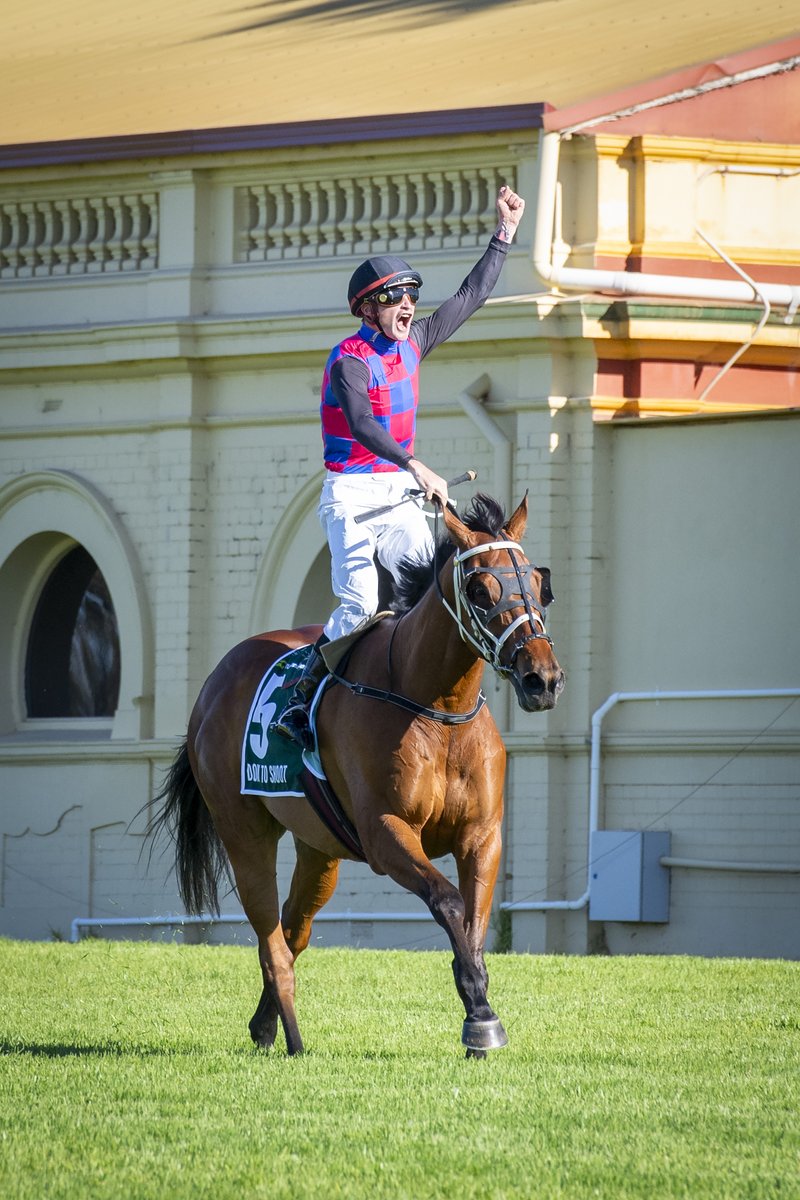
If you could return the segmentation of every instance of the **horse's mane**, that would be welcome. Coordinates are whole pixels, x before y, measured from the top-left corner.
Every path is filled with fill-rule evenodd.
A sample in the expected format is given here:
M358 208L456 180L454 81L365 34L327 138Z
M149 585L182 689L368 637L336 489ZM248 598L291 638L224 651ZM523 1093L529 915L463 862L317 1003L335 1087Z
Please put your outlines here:
M418 554L409 555L402 560L398 568L398 579L393 581L393 591L390 607L393 612L403 614L413 608L432 585L436 576L456 547L448 537L443 537L437 544L431 557ZM496 500L486 494L478 493L461 519L472 532L482 532L496 537L501 534L506 518L503 508Z

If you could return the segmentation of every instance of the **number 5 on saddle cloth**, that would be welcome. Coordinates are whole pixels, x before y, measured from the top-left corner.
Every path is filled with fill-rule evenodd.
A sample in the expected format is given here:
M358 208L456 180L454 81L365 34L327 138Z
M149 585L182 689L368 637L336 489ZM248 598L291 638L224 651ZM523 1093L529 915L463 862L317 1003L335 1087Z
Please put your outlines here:
M300 746L277 735L269 736L269 726L284 710L291 698L295 684L302 673L313 647L307 645L291 651L279 659L269 668L256 689L245 726L241 757L241 793L245 795L306 797L327 827L354 856L363 860L363 852L357 835L326 780L316 747L315 711L320 692L310 708L310 721L315 740L315 750L303 751Z

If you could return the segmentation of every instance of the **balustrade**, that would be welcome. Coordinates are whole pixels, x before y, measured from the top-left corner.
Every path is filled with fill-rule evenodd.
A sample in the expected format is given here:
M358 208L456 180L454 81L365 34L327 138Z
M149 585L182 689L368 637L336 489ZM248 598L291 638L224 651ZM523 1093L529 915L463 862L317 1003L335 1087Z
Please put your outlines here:
M487 237L494 225L494 197L502 182L516 187L514 162L486 166L467 165L393 172L384 168L359 176L332 176L294 181L277 179L234 186L234 263L259 263L478 247ZM89 276L158 269L159 193L154 191L43 198L28 196L0 200L0 280Z
M392 174L380 171L367 176L313 181L254 183L237 188L237 261L256 262L313 257L347 256L408 250L430 250L479 246L494 226L494 196L503 182L515 188L515 171L512 162L488 168L467 167Z
M154 269L158 263L158 197L154 192L142 194L0 201L0 278L53 277Z

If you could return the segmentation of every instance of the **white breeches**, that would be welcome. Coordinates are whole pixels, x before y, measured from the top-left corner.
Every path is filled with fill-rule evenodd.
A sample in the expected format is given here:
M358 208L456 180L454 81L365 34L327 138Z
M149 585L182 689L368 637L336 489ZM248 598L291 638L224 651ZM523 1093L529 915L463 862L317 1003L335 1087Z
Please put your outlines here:
M381 564L394 575L400 559L411 553L433 553L433 539L425 516L417 500L408 501L381 517L356 524L354 518L363 512L402 500L406 489L419 486L408 471L365 474L328 473L322 489L319 508L319 516L330 546L332 588L340 603L327 622L324 632L331 641L349 633L378 610L378 574L374 559L376 553Z

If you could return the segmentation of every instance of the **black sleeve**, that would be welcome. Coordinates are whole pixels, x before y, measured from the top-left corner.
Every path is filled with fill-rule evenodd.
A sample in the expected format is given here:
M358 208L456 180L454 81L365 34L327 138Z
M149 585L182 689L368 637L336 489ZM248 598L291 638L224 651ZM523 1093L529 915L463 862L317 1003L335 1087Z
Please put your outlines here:
M431 315L413 323L410 336L418 346L423 358L453 334L485 301L491 293L499 277L509 245L493 236L485 252L469 273L454 296L447 300Z
M334 365L331 371L330 384L334 396L341 408L354 439L373 454L403 468L413 456L401 447L376 419L372 411L368 393L368 372L364 364L354 357L342 357Z

